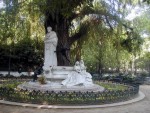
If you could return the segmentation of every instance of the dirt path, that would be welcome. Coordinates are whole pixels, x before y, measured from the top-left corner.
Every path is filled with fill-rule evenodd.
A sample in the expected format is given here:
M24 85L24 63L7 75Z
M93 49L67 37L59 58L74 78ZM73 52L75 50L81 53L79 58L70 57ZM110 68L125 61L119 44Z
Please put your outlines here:
M140 87L140 90L147 96L142 101L131 104L120 106L115 107L101 108L85 109L45 109L31 108L15 106L11 106L5 105L0 104L0 113L150 113L150 86L146 85L144 85Z

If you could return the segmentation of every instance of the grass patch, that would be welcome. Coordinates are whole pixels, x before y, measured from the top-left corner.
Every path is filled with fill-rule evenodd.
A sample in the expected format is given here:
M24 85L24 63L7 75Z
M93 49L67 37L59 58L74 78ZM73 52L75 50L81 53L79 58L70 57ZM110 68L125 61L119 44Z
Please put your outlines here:
M20 84L23 82L15 82L13 83L4 84L2 85L1 83L0 87L6 87L11 88L15 88Z
M109 82L103 82L95 81L95 84L97 84L104 87L105 89L109 90L113 91L112 90L116 91L117 90L126 90L128 87L126 85L113 83Z
M9 79L5 79L7 80L0 80L0 87L14 88L15 88L20 84L24 82L25 81L20 81L12 79L13 80Z

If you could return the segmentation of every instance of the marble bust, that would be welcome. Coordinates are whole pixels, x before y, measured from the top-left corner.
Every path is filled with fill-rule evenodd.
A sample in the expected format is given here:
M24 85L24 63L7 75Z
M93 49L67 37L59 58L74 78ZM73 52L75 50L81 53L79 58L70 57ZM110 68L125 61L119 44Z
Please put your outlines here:
M58 39L56 34L54 31L53 32L51 27L47 27L47 33L44 40L45 46L44 61L44 65L43 69L45 70L49 70L50 67L57 66L57 59L56 50Z

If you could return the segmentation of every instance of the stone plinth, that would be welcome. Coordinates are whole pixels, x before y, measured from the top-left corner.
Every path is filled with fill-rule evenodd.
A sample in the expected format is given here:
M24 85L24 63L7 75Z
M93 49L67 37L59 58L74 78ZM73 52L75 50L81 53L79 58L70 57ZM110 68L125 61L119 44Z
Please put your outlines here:
M61 81L67 78L68 74L74 70L74 68L73 67L65 66L54 66L56 67L52 67L50 70L50 68L48 69L44 69L44 76L47 78L45 79L52 81L50 80L57 81Z

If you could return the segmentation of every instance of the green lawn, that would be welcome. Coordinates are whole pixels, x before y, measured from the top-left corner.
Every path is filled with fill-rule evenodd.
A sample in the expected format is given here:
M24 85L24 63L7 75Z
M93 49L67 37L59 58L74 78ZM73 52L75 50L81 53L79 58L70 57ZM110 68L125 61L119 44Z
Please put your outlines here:
M113 91L111 90L126 90L127 88L127 86L122 84L118 84L109 82L103 82L95 81L94 83L104 87L105 89Z

